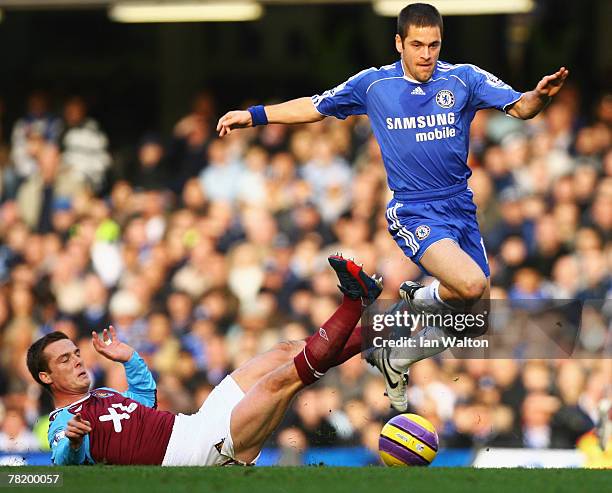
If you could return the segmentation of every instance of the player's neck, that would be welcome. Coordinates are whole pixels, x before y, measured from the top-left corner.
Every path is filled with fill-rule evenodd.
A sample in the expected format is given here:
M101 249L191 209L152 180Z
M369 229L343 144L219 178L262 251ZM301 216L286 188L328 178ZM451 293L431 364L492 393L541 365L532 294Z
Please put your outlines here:
M81 394L67 393L63 392L55 391L53 395L54 400L54 404L57 409L65 407L75 403L85 398L89 395L89 391Z

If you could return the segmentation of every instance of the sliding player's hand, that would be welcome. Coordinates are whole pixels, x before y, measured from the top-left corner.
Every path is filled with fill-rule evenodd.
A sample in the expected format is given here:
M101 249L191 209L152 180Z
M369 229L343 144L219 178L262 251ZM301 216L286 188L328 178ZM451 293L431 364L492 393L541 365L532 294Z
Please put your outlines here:
M80 413L77 413L68 423L65 431L65 435L70 441L70 445L73 449L77 450L81 446L84 436L91 432L92 428L90 422L83 419Z
M216 129L219 133L219 137L229 134L233 129L251 127L252 125L252 118L250 112L245 110L240 110L236 111L231 111L227 113L219 119Z
M96 332L92 332L92 343L95 349L98 353L111 360L124 363L130 360L131 357L134 352L134 349L128 345L120 341L113 326L109 326L109 328L104 330L102 334L102 338L101 340Z
M548 75L542 78L541 80L537 85L535 90L539 95L547 97L552 97L556 95L560 90L569 74L569 70L562 66L558 71L551 75Z

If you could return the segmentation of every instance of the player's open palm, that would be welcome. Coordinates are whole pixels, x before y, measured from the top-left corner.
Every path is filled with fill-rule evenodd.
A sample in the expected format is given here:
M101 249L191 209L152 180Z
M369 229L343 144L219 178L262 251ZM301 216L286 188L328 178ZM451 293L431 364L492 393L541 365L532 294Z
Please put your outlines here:
M562 66L558 71L553 74L543 77L536 87L536 91L538 91L541 95L551 97L555 96L559 91L563 85L565 80L569 74L569 70Z
M70 440L71 448L78 449L82 443L84 436L91 432L92 428L90 422L83 419L80 413L77 413L73 418L68 421L67 426L65 430L65 436Z
M252 118L250 112L245 110L238 110L234 111L231 111L227 113L219 119L216 130L219 132L219 136L222 137L230 133L232 129L240 128L244 128L252 126Z
M120 341L113 326L109 326L109 328L103 331L101 340L96 332L92 332L92 343L96 351L100 354L111 360L119 362L128 362L134 351L134 349L128 345Z

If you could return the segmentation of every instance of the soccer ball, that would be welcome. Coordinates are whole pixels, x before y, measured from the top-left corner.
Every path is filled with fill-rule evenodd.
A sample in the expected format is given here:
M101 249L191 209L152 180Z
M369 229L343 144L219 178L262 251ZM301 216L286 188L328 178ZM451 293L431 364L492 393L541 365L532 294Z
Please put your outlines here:
M434 459L438 450L438 437L434 427L427 419L415 414L400 414L389 420L382 429L379 441L379 452L382 462L388 466L428 466Z

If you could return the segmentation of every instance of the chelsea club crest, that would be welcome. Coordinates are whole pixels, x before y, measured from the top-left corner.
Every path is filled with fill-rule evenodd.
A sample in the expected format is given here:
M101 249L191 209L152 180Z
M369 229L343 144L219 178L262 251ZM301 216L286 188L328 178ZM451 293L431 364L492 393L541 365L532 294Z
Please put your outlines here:
M421 241L428 237L430 233L430 227L426 225L421 225L416 228L415 233L417 239Z
M436 95L435 99L437 104L441 107L447 109L453 107L455 102L455 97L453 93L449 90L444 89L439 91Z

